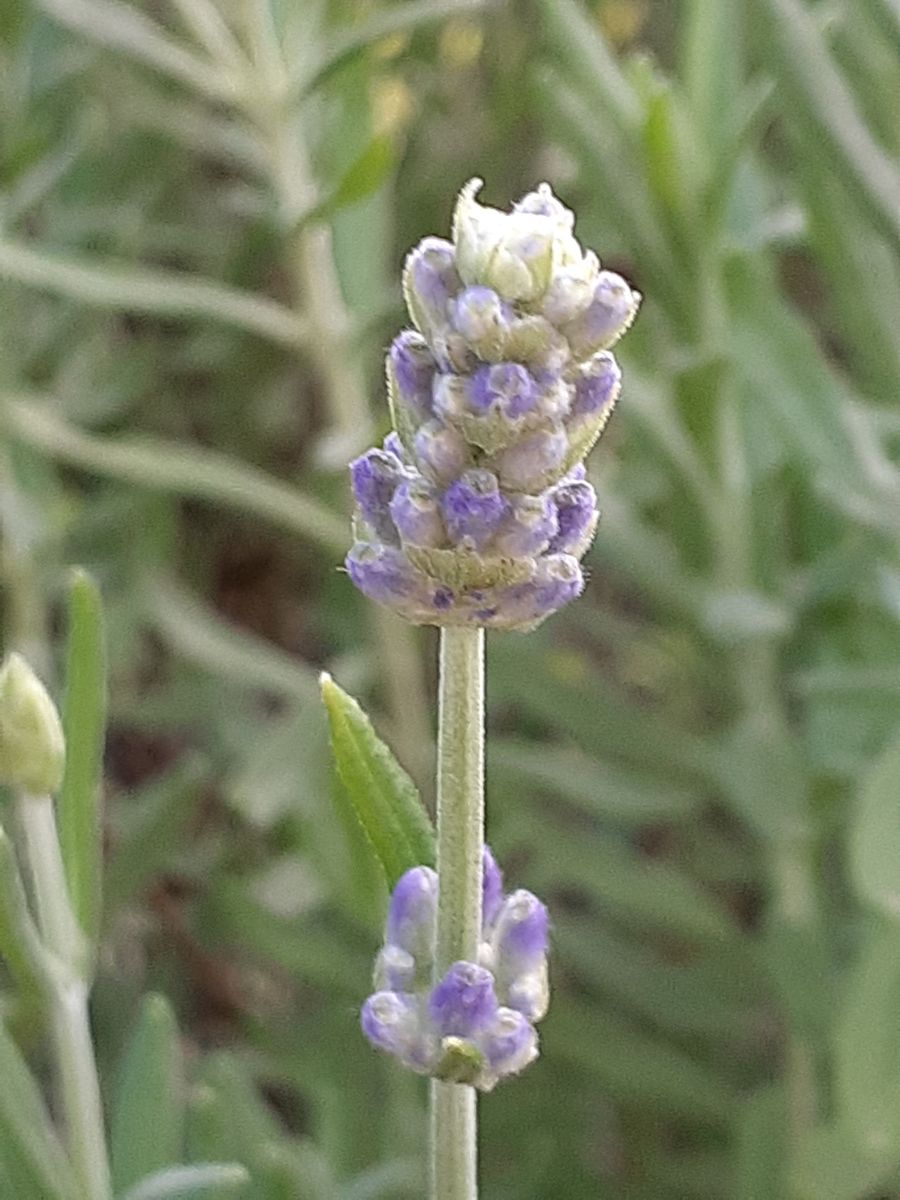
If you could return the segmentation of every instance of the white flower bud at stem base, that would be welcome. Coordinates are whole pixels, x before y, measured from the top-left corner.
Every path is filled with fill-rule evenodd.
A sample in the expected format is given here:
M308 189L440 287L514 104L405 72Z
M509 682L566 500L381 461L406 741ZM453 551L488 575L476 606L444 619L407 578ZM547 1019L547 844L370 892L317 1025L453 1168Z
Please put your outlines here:
M47 691L23 657L13 652L0 670L0 782L25 793L42 795L56 792L62 781L65 758L65 741L58 713Z

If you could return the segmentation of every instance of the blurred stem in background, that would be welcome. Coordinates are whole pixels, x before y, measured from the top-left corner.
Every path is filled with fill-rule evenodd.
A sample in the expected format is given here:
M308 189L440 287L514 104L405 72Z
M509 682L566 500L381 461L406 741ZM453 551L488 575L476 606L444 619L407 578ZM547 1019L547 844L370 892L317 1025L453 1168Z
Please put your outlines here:
M318 372L330 415L330 428L318 448L324 464L344 470L347 460L371 441L373 423L361 362L350 341L353 323L344 301L332 251L331 231L326 223L308 218L319 196L311 172L303 118L294 108L292 79L269 5L261 0L244 0L243 9L249 52L249 72L244 90L247 112L261 136L285 242L286 266L293 285L292 301L299 320L311 331L306 349ZM431 774L432 740L417 632L388 613L372 616L381 667L387 682L387 699L394 743L399 757L422 787Z

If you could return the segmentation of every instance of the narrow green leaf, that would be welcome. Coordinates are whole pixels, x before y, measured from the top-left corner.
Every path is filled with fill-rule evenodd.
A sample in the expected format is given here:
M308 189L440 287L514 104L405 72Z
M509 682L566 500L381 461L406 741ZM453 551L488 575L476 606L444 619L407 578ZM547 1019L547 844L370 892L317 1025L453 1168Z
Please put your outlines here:
M799 0L757 0L756 8L761 11L781 68L779 78L788 89L791 101L788 116L804 123L807 134L807 152L827 156L833 169L855 190L873 222L896 248L900 248L900 170L874 138L859 109L855 98L831 55L813 14Z
M66 672L66 687L62 718L66 740L66 767L58 804L60 842L74 911L91 944L95 946L100 923L102 862L102 820L100 803L106 708L106 667L101 596L95 582L84 571L77 571L72 580L69 596L69 633Z
M132 1186L149 1174L178 1163L184 1155L184 1085L182 1057L177 1024L167 1000L162 995L151 995L145 998L137 1025L125 1050L112 1117L111 1136L113 1182L117 1192ZM181 1193L158 1192L160 1196Z
M280 480L224 454L196 446L149 437L104 438L83 433L54 413L50 405L2 398L0 402L0 425L10 437L61 461L97 474L166 493L204 500L267 520L279 527L318 543L331 552L343 553L348 542L345 523L321 503Z
M70 1169L51 1123L36 1083L12 1038L0 1021L0 1133L17 1156L19 1168L34 1185L42 1200L74 1200L75 1193Z
M45 986L48 965L46 953L30 912L13 845L4 830L0 829L0 952L11 974L27 999L26 1003L33 1004Z
M351 163L330 195L312 210L304 220L323 220L344 208L360 202L378 189L386 178L393 164L394 158L393 140L388 135L376 135Z
M601 908L644 926L703 943L734 944L739 935L725 908L707 895L683 871L639 854L619 838L592 836L584 831L563 829L532 807L524 808L512 818L506 818L508 824L518 823L530 846L530 876L539 894L554 887L575 888L587 895Z
M166 643L188 660L206 668L222 678L291 698L317 703L317 679L315 671L300 659L292 656L226 619L210 605L204 604L200 597L192 594L171 578L160 577L155 574L154 580L146 582L143 598L146 614Z
M900 1005L900 929L895 922L883 920L871 923L866 940L849 979L837 1028L835 1053L837 1110L846 1126L854 1131L859 1147L868 1156L900 1157L900 1052L896 1032L896 1014ZM900 807L899 788L895 798L895 806Z
M567 73L577 86L592 102L592 106L609 114L619 131L633 131L640 119L640 105L638 99L606 42L596 21L591 21L584 6L572 0L539 0L538 5L548 43L557 61L564 64Z
M742 1102L736 1119L735 1188L735 1200L781 1200L788 1193L787 1174L788 1156L787 1133L789 1126L788 1100L783 1084L761 1088Z
M421 25L476 12L486 6L486 0L410 0L373 14L370 19L337 34L331 46L325 48L296 86L301 98L323 84L332 74L373 43L397 33L413 30Z
M120 262L109 262L97 267L91 260L50 253L27 244L0 242L0 280L10 281L66 297L82 304L106 310L153 314L178 318L196 317L219 322L250 331L276 344L295 349L304 343L308 333L302 319L288 308L266 297L240 292L214 282L195 278L185 273L172 273L131 267Z
M685 34L683 59L685 87L696 125L711 160L717 163L727 157L737 128L737 107L740 97L743 5L737 0L689 0L684 22Z
M704 1066L659 1038L647 1034L636 1026L597 1006L558 997L542 1029L542 1040L547 1056L563 1058L572 1068L596 1075L604 1088L620 1099L650 1111L675 1112L717 1124L727 1125L734 1110L737 1097L725 1082Z
M507 780L514 789L530 786L551 798L564 800L601 819L631 825L657 820L680 821L695 813L702 800L696 791L642 775L639 770L626 770L595 759L572 747L547 743L531 743L523 739L493 739L487 748L488 774L494 787Z
M324 672L321 679L322 696L329 718L333 751L338 774L358 820L366 834L391 886L404 871L413 866L433 863L435 852L433 829L415 785L376 733L361 707Z
M163 776L153 780L129 798L129 810L118 831L117 845L106 872L106 888L109 910L113 912L139 892L146 884L184 845L184 831L193 814L195 800L205 773L205 764L199 756L192 756L179 763Z
M178 1166L158 1172L144 1179L124 1195L122 1200L199 1200L212 1194L217 1196L235 1191L250 1181L250 1176L244 1167L236 1163L205 1163L188 1166Z
M895 919L900 919L900 735L885 749L862 783L850 845L850 865L852 878L859 896L877 909Z

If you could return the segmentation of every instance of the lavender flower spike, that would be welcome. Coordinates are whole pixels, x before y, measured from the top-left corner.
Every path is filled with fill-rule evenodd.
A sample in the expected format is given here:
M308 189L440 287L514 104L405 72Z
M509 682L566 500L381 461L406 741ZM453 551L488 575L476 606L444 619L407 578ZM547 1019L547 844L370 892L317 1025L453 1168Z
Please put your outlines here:
M374 990L359 1014L363 1033L373 1046L394 1056L408 1068L448 1081L468 1084L490 1091L501 1078L518 1072L538 1055L538 1041L535 1025L546 1013L548 996L546 908L529 892L521 890L505 896L502 874L488 846L483 847L482 897L483 921L478 962L457 961L432 985L435 951L437 876L429 867L413 867L398 879L389 903L384 943L375 961Z
M452 241L429 236L407 256L403 295L414 327L397 335L387 355L388 390L395 432L380 450L361 457L351 467L360 541L346 561L351 578L365 593L416 623L527 630L578 596L585 580L578 563L589 547L597 522L596 494L583 480L583 459L605 428L620 389L620 371L609 349L632 323L641 298L620 275L602 269L596 255L583 249L574 235L574 216L543 183L505 212L478 202L478 179L463 188L454 213Z

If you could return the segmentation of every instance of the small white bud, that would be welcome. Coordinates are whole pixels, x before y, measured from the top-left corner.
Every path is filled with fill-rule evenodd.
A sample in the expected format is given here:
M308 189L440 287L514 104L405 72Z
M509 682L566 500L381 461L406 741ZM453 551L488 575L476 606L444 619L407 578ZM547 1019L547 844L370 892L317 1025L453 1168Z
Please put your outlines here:
M35 795L49 794L57 791L62 781L65 757L65 741L57 710L47 691L24 658L13 652L0 670L0 781L16 789Z

